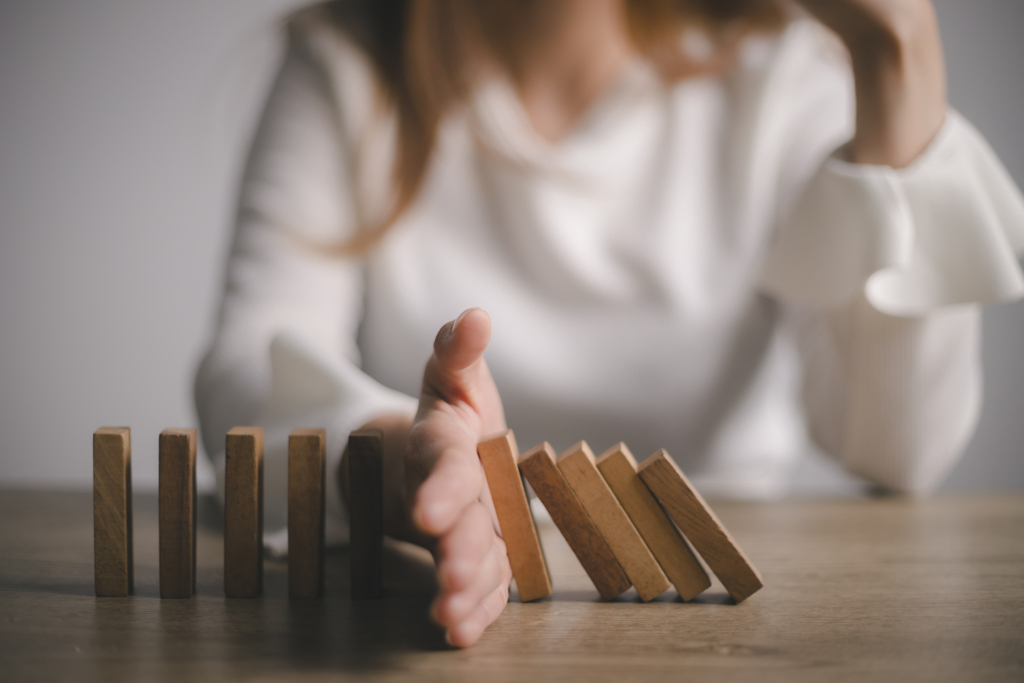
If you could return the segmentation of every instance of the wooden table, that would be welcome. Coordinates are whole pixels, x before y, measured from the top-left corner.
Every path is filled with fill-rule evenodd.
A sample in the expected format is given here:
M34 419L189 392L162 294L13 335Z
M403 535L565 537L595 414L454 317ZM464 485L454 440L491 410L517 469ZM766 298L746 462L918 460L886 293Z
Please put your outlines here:
M214 505L205 501L199 545L198 597L185 600L158 599L156 497L140 495L135 498L136 596L126 598L93 597L91 493L0 491L0 680L168 681L173 680L335 680L343 677L382 681L649 680L863 681L1024 680L1024 497L802 501L757 504L711 503L762 574L767 587L742 604L734 606L717 583L694 603L680 603L672 591L651 604L640 604L632 590L611 604L601 601L553 526L543 529L543 539L553 571L555 595L534 605L513 601L476 647L463 651L450 650L424 616L434 586L428 558L398 546L387 550L386 600L353 604L348 598L347 554L339 550L328 557L328 596L317 601L288 601L286 564L267 561L264 598L223 598L221 534Z

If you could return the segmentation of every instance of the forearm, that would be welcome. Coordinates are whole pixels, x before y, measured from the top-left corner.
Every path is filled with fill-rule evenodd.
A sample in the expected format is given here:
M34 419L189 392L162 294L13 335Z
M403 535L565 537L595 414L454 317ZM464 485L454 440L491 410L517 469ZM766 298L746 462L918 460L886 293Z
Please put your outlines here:
M856 132L848 148L849 160L860 163L905 167L918 157L943 125L947 103L945 70L941 42L934 10L929 0L802 0L808 9L839 36L850 52L856 94Z
M863 298L821 320L823 328L810 354L804 394L816 439L849 469L893 491L923 493L938 485L963 451L975 427L980 406L981 371L979 347L980 319L977 306L951 308L918 317L893 317L877 311Z

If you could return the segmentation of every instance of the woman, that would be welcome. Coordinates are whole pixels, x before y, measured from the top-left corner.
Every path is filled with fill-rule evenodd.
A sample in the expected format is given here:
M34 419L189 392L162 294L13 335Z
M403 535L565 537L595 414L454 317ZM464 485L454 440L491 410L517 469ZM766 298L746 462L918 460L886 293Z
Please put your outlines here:
M431 613L458 647L473 644L506 604L511 573L474 449L479 438L510 425L525 446L547 439L562 447L585 437L598 449L624 439L641 455L666 446L705 493L750 497L778 495L807 434L848 469L894 491L927 492L947 473L973 431L980 404L978 304L1019 297L1024 284L1014 252L1024 250L1024 200L976 130L946 106L941 44L928 0L802 0L803 11L768 0L438 0L363 2L348 0L301 12L290 24L290 43L248 159L218 332L197 377L196 396L208 452L222 453L223 432L237 423L266 427L268 527L283 523L285 434L294 426L328 426L330 456L339 459L348 431L367 425L385 430L387 533L433 549L441 587Z

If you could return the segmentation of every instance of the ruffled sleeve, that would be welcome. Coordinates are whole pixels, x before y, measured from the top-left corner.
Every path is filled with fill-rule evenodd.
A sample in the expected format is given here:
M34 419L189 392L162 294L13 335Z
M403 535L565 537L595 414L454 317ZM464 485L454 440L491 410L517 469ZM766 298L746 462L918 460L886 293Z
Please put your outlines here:
M987 304L1017 299L1024 295L1024 276L1017 258L1024 250L1024 199L1003 165L977 130L955 111L950 110L943 128L922 155L905 169L848 163L841 158L841 149L823 163L779 227L768 252L761 283L764 290L783 301L815 308L832 308L853 301L862 293L877 310L892 315L913 316L946 306L971 303Z

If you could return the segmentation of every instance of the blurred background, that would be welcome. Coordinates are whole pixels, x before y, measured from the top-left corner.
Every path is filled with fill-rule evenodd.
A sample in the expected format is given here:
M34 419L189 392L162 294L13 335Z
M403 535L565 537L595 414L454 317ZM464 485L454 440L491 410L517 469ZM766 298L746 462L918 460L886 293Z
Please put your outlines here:
M136 490L156 490L158 432L166 427L196 424L191 396L192 376L212 329L229 237L237 179L249 137L280 51L279 19L304 2L283 0L0 0L0 486L91 487L91 433L100 425L130 425L133 432L133 476ZM1019 0L936 0L946 51L951 100L987 137L1019 184L1024 186L1024 39L1024 3ZM943 490L1024 490L1024 303L986 309L984 321L985 406L978 433ZM804 493L842 489L834 469L817 460L808 464L797 488ZM205 466L199 472L202 486L212 486L211 471Z

